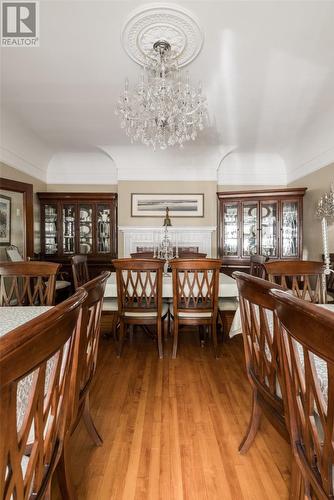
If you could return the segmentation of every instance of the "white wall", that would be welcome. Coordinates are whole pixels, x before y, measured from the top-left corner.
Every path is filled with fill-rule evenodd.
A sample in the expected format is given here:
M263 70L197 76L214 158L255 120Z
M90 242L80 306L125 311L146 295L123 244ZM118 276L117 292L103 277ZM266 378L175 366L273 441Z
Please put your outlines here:
M19 117L8 111L6 108L2 107L1 110L0 159L2 162L42 181L46 181L46 174L49 162L52 156L52 151L40 138L21 121Z
M117 170L114 161L105 153L101 151L91 151L89 152L66 152L55 154L52 158L48 166L47 179L47 184L61 184L104 185L110 185L117 184Z
M241 185L252 185L256 186L263 185L269 185L273 186L280 185L286 185L286 170L284 160L277 154L259 154L241 153L236 151L229 154L221 161L218 171L217 180L219 185L234 185L236 190Z

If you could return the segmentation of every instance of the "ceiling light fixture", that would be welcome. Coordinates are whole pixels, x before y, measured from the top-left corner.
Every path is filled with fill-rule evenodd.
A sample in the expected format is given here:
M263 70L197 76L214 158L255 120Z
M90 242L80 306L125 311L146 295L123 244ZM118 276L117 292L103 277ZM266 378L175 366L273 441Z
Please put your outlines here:
M143 69L138 83L132 93L129 89L128 79L125 80L125 88L118 101L115 113L120 116L121 127L125 130L126 135L130 137L131 143L140 142L145 145L164 150L171 146L184 147L184 143L191 140L196 140L198 133L208 125L208 115L205 96L203 96L201 83L197 88L191 85L188 72L184 77L179 69L178 58L178 52L173 50L169 42L162 40L158 40L153 44L153 48L145 53L147 62Z

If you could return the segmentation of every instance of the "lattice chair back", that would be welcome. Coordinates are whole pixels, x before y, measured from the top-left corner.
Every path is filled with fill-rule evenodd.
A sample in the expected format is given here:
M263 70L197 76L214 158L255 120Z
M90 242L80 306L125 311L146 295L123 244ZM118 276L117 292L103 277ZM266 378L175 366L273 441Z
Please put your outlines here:
M89 272L87 262L87 255L76 255L71 258L72 271L74 286L75 290L87 283L89 280Z
M24 306L45 305L50 306L54 304L55 296L56 276L61 264L45 262L0 262L0 306Z
M275 302L270 293L272 288L283 289L267 281L241 272L234 272L233 276L236 280L238 286L243 338L247 375L257 397L255 404L259 404L266 415L273 425L284 437L288 439L283 401L283 396L285 390L278 353L278 325L274 314Z
M326 281L324 273L324 266L323 262L309 261L277 261L275 262L269 262L264 264L268 277L269 281L281 285L286 290L290 290L296 297L309 302L316 303L327 303Z
M20 499L41 498L49 491L52 476L60 456L67 427L67 415L73 401L73 393L70 382L72 371L76 369L77 361L75 354L74 344L80 325L80 316L81 306L87 293L82 289L64 302L0 338L0 410L1 432L0 463L0 498L7 499L16 498Z
M279 322L280 334L280 353L287 392L287 399L289 411L289 427L295 467L292 468L293 476L291 480L292 490L289 498L311 498L324 499L333 498L334 494L334 332L334 314L322 307L311 304L278 290L272 290L272 295L274 299ZM301 490L303 496L298 496Z
M250 275L265 279L266 275L266 271L264 265L263 265L268 259L268 257L261 255L252 255L250 258Z
M182 312L188 312L192 310L207 312L211 312L213 316L217 314L218 306L219 276L222 261L219 259L174 259L171 263L173 278L173 295L174 299L173 306L175 313Z
M79 356L78 375L76 383L78 386L76 389L76 404L77 408L75 410L74 421L79 418L83 409L82 405L93 381L96 368L100 334L101 316L104 293L107 280L110 275L110 271L105 271L95 278L85 284L82 288L88 293L82 308L82 318L79 345Z
M119 314L141 312L157 312L160 318L162 307L162 277L164 261L159 259L126 259L121 259L113 260L113 264L116 269L117 286L118 308Z

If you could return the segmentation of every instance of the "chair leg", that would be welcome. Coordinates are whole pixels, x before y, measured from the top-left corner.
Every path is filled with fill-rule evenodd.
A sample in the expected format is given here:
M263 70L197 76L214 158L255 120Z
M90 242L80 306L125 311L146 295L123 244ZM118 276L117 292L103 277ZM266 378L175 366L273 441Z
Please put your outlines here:
M162 359L163 357L162 337L163 320L160 317L157 322L157 338L158 346L159 358Z
M260 423L261 413L261 409L258 400L257 390L253 388L252 399L252 406L250 419L246 433L242 441L239 446L239 451L242 455L247 452L254 440L258 430Z
M133 343L133 339L134 325L132 324L129 325L129 331L130 341L131 345Z
M59 461L56 468L57 477L61 495L64 500L74 500L76 497L73 487L71 479L70 469L69 450L69 437L65 437L61 454Z
M220 358L219 357L218 346L217 336L216 321L214 321L211 326L211 331L213 343L214 351L216 359Z
M83 414L83 419L87 430L95 445L100 447L103 443L103 441L96 428L93 421L90 411L89 397L89 393L88 393L85 399Z
M175 316L174 318L173 325L173 349L172 358L174 359L176 358L178 343L178 332L179 326L178 321Z
M123 320L120 320L120 328L118 346L118 352L117 357L120 358L122 353L123 343L125 331L125 327L124 322Z
M171 316L170 312L168 309L167 320L167 330L164 338L165 338L166 341L167 339L170 335Z

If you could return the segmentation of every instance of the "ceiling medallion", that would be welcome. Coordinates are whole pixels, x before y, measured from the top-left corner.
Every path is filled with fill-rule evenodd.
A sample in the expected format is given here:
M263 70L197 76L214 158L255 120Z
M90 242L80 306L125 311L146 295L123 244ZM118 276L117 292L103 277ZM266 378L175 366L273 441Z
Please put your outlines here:
M186 141L195 140L198 134L208 123L206 100L202 93L201 83L197 88L191 85L188 73L184 77L179 68L194 59L200 50L203 38L196 36L201 33L197 23L191 21L190 15L169 6L157 8L156 4L140 13L136 11L126 23L123 32L122 39L130 42L124 45L130 57L143 66L140 79L133 91L129 91L129 84L126 78L124 91L117 102L116 112L120 117L122 127L133 142L140 142L154 148L167 149L167 147L178 145L181 149Z
M121 38L123 46L129 56L136 62L141 65L147 64L147 54L151 49L154 43L159 40L164 40L172 46L174 51L174 57L178 57L178 66L182 67L194 60L200 51L202 46L204 37L197 20L190 12L178 6L171 4L164 4L154 3L140 8L133 11L125 23L122 30Z

